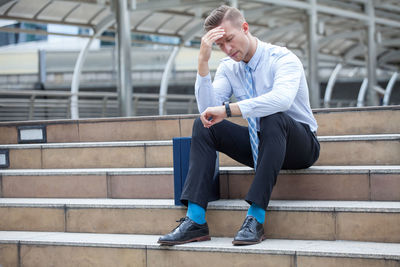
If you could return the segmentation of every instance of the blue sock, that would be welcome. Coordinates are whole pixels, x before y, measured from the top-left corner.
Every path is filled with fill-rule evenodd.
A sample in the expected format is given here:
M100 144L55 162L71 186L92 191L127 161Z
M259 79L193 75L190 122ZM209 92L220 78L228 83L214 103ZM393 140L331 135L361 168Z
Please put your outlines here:
M186 216L187 216L196 223L198 224L202 224L206 223L205 216L205 209L198 205L189 201L188 204L188 208Z
M258 222L264 225L266 210L253 203L252 204L248 210L247 216L251 216L255 217Z

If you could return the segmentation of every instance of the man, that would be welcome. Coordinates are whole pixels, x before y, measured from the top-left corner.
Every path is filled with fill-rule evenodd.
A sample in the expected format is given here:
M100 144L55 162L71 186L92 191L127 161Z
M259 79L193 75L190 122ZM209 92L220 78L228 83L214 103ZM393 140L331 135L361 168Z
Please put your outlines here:
M255 169L255 176L245 200L251 205L243 224L234 238L233 245L256 244L265 239L263 225L265 218L265 212L280 169L298 169L310 167L318 158L320 146L315 135L317 124L310 108L308 90L303 68L299 59L287 49L262 42L250 34L248 24L238 9L226 6L221 6L213 11L206 19L204 25L206 34L202 37L198 61L198 73L195 86L196 97L201 116L194 122L188 174L181 197L181 202L188 206L187 217L181 219L181 224L170 233L160 238L158 243L168 245L182 244L189 242L210 240L208 226L205 219L205 212L209 201L213 200L210 195L217 151L223 152L232 158ZM212 83L209 71L208 63L214 42L229 56L222 60ZM248 127L240 126L223 119L230 116L242 116L248 120ZM237 98L237 103L227 103L232 94Z

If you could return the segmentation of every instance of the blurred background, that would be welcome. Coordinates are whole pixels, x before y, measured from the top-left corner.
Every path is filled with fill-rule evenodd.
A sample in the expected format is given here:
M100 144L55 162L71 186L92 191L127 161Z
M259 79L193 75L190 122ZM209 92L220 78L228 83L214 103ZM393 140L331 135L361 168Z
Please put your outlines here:
M242 11L250 25L251 32L262 41L287 47L302 60L308 79L312 108L400 105L400 85L398 81L398 74L400 63L400 1L396 0L252 0L246 1L166 0L162 1L140 0L0 0L0 121L65 119L198 113L194 92L194 83L196 75L198 49L203 31L202 27L204 19L212 10L222 4L234 6ZM210 62L211 71L213 76L223 54L216 47Z

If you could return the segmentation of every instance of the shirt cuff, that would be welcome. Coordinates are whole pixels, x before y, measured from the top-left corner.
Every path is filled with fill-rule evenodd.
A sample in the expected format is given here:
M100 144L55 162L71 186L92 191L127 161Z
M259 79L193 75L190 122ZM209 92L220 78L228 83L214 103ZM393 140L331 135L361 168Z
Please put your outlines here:
M197 79L202 82L205 81L211 81L211 77L210 72L205 76L201 76L198 72L197 75Z
M251 117L251 99L248 99L244 100L237 102L238 105L242 114L242 117L246 119L246 118Z
M208 85L212 84L211 77L210 73L209 73L205 76L204 77L199 75L199 73L197 73L197 75L195 85L195 90L196 92L202 87L205 85L210 86Z

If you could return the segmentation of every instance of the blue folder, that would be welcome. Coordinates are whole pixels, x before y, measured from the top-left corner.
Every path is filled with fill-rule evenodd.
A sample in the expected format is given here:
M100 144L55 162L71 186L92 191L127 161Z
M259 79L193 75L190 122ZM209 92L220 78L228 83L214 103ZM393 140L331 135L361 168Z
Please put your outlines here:
M181 195L183 187L185 182L189 167L190 150L191 142L191 137L179 137L177 138L173 138L173 157L174 179L174 195L175 205L183 205L180 200ZM209 201L213 201L219 199L219 158L217 153L216 165L213 182L213 188L212 192L209 192Z

